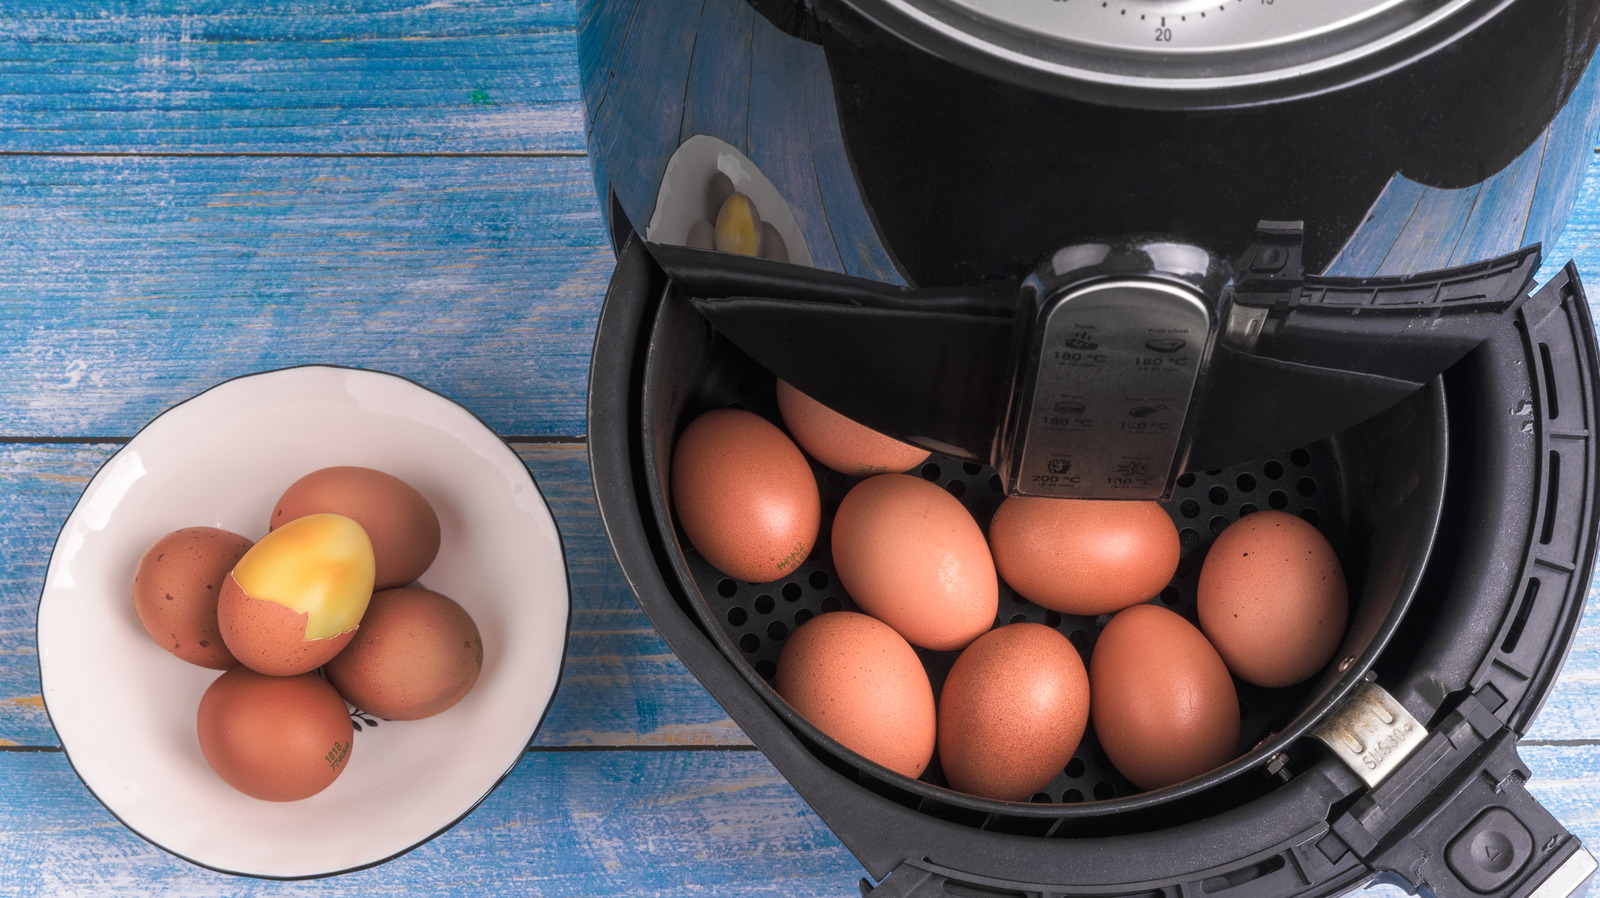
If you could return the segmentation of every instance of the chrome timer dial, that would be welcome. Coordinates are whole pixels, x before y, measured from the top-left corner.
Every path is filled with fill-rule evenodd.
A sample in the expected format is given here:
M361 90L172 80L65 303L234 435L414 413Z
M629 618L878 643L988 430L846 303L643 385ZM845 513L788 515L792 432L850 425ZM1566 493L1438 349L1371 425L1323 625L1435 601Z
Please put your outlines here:
M1489 10L1481 0L855 0L864 13L895 26L932 50L1026 80L1059 79L1095 90L1144 94L1142 105L1160 106L1197 101L1204 106L1206 95L1263 96L1310 93L1332 80L1355 78L1458 35Z

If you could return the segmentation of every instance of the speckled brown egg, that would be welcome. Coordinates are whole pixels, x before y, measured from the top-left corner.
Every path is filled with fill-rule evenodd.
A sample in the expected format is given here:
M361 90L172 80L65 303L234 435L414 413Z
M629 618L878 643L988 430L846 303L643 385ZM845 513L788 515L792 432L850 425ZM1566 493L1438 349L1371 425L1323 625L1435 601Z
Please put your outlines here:
M1078 652L1060 632L1038 623L1018 623L999 627L979 637L960 654L945 679L938 702L938 748L940 764L952 789L988 798L1017 801L1027 800L1060 774L1077 749L1087 725L1090 703L1089 676Z
M776 691L811 724L865 758L908 777L919 777L931 759L936 740L935 701L928 675L912 647L890 627L866 615L843 611L822 614L805 622L788 637L776 665Z
M289 486L278 500L270 516L269 527L274 530L293 519L324 512L344 515L359 523L371 539L375 562L375 590L409 585L424 573L438 553L441 540L440 522L435 511L421 493L401 479L381 471L358 466L336 466L313 471Z
M467 611L453 600L437 592L419 588L401 588L374 593L360 627L347 647L324 665L324 675L351 705L391 720L413 720L433 716L456 704L476 682L483 664L483 645L478 628Z
M1023 597L1046 608L1072 614L1094 616L1111 613L1151 599L1167 586L1177 569L1182 551L1177 527L1162 507L1154 501L1060 499L1031 497L1007 497L996 510L990 526L989 541L1000 577Z
M773 261L785 263L790 262L790 257L786 243L778 230L768 221L762 221L761 258Z
M815 478L801 451L777 426L749 411L727 408L708 411L691 422L676 442L671 467L672 504L689 542L714 567L732 577L752 583L766 583L793 573L812 551L820 527L821 503Z
M353 729L345 703L331 685L314 673L288 677L271 677L240 666L222 674L203 694L197 713L197 732L200 748L209 765L228 785L254 798L270 801L295 801L320 793L342 773L351 754Z
M1197 589L1199 624L1229 668L1241 680L1267 687L1289 686L1311 677L1331 660L1343 638L1349 612L1347 586L1341 564L1328 540L1312 525L1294 514L1268 509L1240 518L1217 536L1203 563Z
M1178 614L1156 605L1141 604L1120 612L1104 627L1094 647L1089 666L1093 727L1102 748L1114 767L1139 789L1153 790L1191 779L1228 762L1237 752L1240 735L1240 712L1236 691L1226 666L1202 633Z
M206 668L225 670L239 664L224 642L217 621L217 604L224 582L236 562L253 544L248 538L212 526L179 529L162 537L141 557L131 586L135 610L146 632L161 646L180 659Z
M992 627L998 607L998 581L991 555L980 528L961 502L935 483L905 474L882 474L859 482L843 499L834 518L830 544L839 581L861 610L889 624L914 645L936 650L960 650Z
M930 452L899 441L871 429L831 409L780 379L777 383L776 396L781 415L789 432L804 451L832 470L854 476L905 472L928 460Z

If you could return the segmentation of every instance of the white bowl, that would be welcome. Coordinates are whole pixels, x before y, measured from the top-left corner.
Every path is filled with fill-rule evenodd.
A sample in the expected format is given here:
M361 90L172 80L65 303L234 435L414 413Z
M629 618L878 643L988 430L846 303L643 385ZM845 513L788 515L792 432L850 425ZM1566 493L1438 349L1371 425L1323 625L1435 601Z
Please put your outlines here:
M555 694L568 632L570 599L561 540L548 507L524 464L504 442L466 409L406 379L371 371L315 366L286 369L229 380L160 414L104 465L88 485L61 531L49 563L38 613L37 642L44 703L72 766L90 790L117 818L146 840L186 860L224 872L279 878L321 876L376 864L407 851L447 829L477 805L520 760ZM220 673L183 662L156 644L142 629L130 595L134 571L145 550L167 532L190 526L215 526L259 540L280 492L305 473L332 465L361 465L394 474L423 493L440 517L441 552L419 582L454 599L472 615L484 639L484 666L476 685L457 705L427 720L361 724L345 771L328 789L305 800L283 803L256 800L232 789L210 769L198 746L195 716L201 694Z

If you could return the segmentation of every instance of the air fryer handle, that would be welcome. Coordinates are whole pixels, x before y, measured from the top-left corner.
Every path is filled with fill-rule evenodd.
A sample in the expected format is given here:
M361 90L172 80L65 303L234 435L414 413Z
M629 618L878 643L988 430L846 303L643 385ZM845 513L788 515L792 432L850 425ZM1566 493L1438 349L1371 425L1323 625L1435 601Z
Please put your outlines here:
M1262 357L1283 362L1423 383L1459 360L1503 324L1504 317L1524 301L1541 262L1538 244L1498 258L1449 269L1403 276L1361 278L1308 276L1288 273L1263 273L1250 261L1263 255L1260 231L1246 256L1237 263L1242 266L1234 289L1225 342Z
M1524 787L1531 773L1516 752L1517 733L1503 726L1474 694L1443 720L1395 774L1332 821L1332 833L1371 866L1378 880L1394 882L1412 891L1441 898L1560 898L1584 892L1597 866L1593 856Z

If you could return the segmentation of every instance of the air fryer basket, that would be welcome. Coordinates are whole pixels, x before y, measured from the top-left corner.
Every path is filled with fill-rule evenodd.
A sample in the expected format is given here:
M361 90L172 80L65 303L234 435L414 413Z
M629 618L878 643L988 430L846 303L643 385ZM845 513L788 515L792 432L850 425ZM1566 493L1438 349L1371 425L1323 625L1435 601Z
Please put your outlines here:
M692 611L726 655L741 662L749 683L811 742L889 786L984 813L1016 814L1042 826L1082 820L1103 833L1117 811L1150 808L1214 786L1281 752L1357 683L1402 616L1425 566L1443 499L1446 437L1442 388L1436 385L1360 428L1258 463L1185 476L1167 507L1179 528L1182 552L1177 576L1155 601L1195 621L1195 597L1201 562L1214 536L1235 519L1261 507L1294 512L1320 528L1346 563L1356 625L1326 674L1295 687L1268 690L1238 681L1242 723L1238 760L1194 782L1144 796L1111 767L1090 730L1068 767L1033 799L1033 807L1013 807L911 782L852 753L795 713L773 690L777 657L789 632L817 613L856 607L838 585L827 541L833 514L846 492L859 481L812 463L824 504L817 547L795 573L776 582L752 585L726 577L703 559L675 527L662 533ZM675 288L668 290L657 316L642 374L646 472L657 526L672 521L668 479L672 446L689 421L713 407L735 406L759 413L780 426L772 376L712 329ZM921 476L943 486L967 507L985 533L1004 492L993 468L936 455L920 468ZM1060 614L1027 602L1002 583L996 625L1025 620L1044 623L1065 634L1087 659L1098 632L1108 619ZM937 692L957 652L919 651ZM943 785L936 761L925 781ZM1209 813L1215 805L1190 803L1191 813ZM1271 784L1260 778L1249 781L1251 793ZM1169 824L1182 817L1176 808L1165 808ZM1087 805L1122 799L1117 807Z
M1397 858L1394 829L1403 821L1373 802L1388 788L1394 805L1421 801L1427 790L1401 789L1402 772L1363 797L1363 784L1304 734L1365 679L1378 678L1434 731L1424 756L1427 783L1497 759L1516 773L1514 742L1546 692L1570 640L1594 558L1594 455L1587 426L1594 418L1595 353L1592 326L1570 270L1557 290L1535 297L1549 341L1524 320L1439 382L1391 411L1334 438L1250 465L1186 476L1168 506L1183 535L1183 563L1172 585L1155 600L1193 619L1194 585L1205 549L1218 530L1252 508L1278 507L1304 516L1327 534L1345 563L1355 601L1347 641L1322 676L1291 690L1240 689L1245 729L1237 761L1188 783L1140 795L1109 766L1090 734L1069 766L1031 802L997 802L944 789L936 766L918 782L893 774L851 753L796 715L769 686L782 640L810 615L851 605L836 583L825 543L833 509L854 480L817 468L825 509L819 548L794 576L762 586L737 582L708 567L674 529L664 477L674 437L695 414L734 403L776 420L771 377L717 335L664 281L636 240L625 247L598 334L591 395L591 453L602 516L631 587L668 642L876 877L915 869L887 880L891 895L950 879L973 885L1076 894L1186 891L1185 883L1235 895L1331 894L1354 887ZM936 456L920 472L961 499L984 527L1000 498L989 470ZM1086 655L1103 621L1040 610L1003 590L997 623L1032 619L1058 628ZM1487 893L1500 894L1566 864L1578 845L1551 820L1545 857ZM937 687L954 654L921 652ZM1403 875L1445 894L1441 877L1420 867ZM1456 810L1407 823L1477 814L1451 804L1452 786L1438 806ZM1552 426L1559 387L1567 418ZM1478 750L1497 738L1509 748Z

